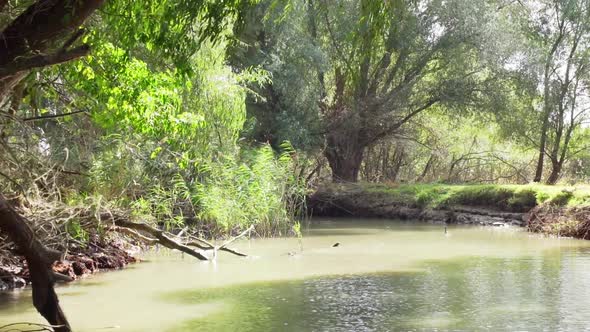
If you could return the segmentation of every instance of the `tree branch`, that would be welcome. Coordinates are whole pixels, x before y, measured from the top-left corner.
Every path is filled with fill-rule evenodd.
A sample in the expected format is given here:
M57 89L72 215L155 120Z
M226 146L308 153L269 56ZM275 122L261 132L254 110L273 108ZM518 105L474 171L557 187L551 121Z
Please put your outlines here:
M175 249L185 253L194 257L200 260L205 261L209 259L201 253L196 251L191 248L187 246L177 242L171 239L161 230L153 227L145 223L137 223L128 221L121 218L113 218L115 226L126 228L147 233L154 237L162 245L171 249Z
M77 110L79 111L68 112L70 113L65 113L50 115L38 116L26 118L22 119L23 122L40 120L50 119L68 116L77 114L82 113L86 113L86 111L84 110Z
M18 58L8 66L0 68L0 77L10 76L19 72L29 70L35 68L39 68L58 64L70 61L87 55L90 51L90 47L87 45L83 45L67 51L61 51L52 55L38 55L26 58Z

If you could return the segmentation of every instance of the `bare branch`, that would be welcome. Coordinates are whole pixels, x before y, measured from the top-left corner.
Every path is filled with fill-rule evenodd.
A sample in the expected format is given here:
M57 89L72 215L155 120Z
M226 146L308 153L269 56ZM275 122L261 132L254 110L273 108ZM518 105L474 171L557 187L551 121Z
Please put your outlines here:
M25 122L29 121L33 121L51 119L68 116L77 114L82 113L87 113L86 110L79 110L67 113L66 113L38 116L21 119Z

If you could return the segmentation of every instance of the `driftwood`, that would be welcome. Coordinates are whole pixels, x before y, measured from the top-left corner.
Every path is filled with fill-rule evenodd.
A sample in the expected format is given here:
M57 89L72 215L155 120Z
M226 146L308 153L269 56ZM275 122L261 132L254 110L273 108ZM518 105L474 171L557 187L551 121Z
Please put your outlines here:
M213 259L215 259L218 251L224 251L242 257L247 257L247 255L236 250L228 248L229 244L251 232L255 228L252 226L237 236L230 239L218 247L205 240L192 236L188 236L188 240L183 243L180 237L186 230L182 231L176 236L142 222L132 222L120 217L110 215L106 218L112 220L115 226L112 230L130 235L146 244L151 245L160 244L171 249L175 249L201 260L209 260L209 258L201 252L196 250L191 247L206 251L213 250Z
M144 236L138 237L142 240L148 240L152 244L159 243L168 248L178 250L194 257L200 260L208 260L208 258L201 253L191 248L172 239L163 231L144 223L137 223L118 218L115 218L114 225L120 228L125 228L146 233L154 237L156 239L151 239ZM129 232L128 232L128 234L134 234Z
M27 262L29 268L32 287L33 303L35 307L44 318L53 326L56 332L68 332L72 330L59 304L59 301L54 289L54 285L57 279L64 280L67 276L57 275L52 269L53 263L61 258L61 253L57 251L47 248L37 240L35 234L29 226L24 218L17 213L4 198L0 194L0 230L4 232L16 246L20 254L24 256Z

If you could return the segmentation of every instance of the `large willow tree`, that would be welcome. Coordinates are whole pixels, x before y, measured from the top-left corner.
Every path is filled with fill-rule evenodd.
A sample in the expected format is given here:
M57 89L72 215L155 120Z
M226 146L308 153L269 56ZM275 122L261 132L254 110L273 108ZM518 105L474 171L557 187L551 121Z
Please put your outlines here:
M487 59L481 54L494 41L494 20L497 6L487 1L442 1L322 0L318 1L294 0L289 2L286 15L273 16L272 9L284 2L271 2L265 20L255 15L245 18L263 26L254 32L251 25L240 34L246 46L239 55L241 64L261 63L274 74L267 100L269 111L283 116L315 110L320 125L317 131L324 139L324 154L329 162L334 181L356 181L367 147L399 133L403 126L419 114L434 107L470 107L479 99L486 97L483 90L493 75L483 64ZM306 98L308 102L291 107L287 104ZM307 77L307 84L298 84L300 77ZM275 109L287 109L286 114ZM487 57L495 56L490 52Z
M325 72L320 72L318 76L324 89L321 93L320 107L326 130L326 142L325 155L331 165L334 181L356 181L366 148L387 137L394 135L407 123L420 113L437 106L469 105L481 92L482 84L489 75L481 65L479 49L490 14L490 7L483 1L380 1L363 0L346 2L321 1L318 6L308 5L312 39L317 32L317 41L329 56L330 65Z

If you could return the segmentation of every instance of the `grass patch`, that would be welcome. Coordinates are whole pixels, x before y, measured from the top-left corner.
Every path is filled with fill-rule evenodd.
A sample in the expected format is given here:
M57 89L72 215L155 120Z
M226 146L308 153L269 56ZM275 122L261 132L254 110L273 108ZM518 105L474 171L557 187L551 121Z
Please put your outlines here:
M590 205L590 186L583 185L572 187L539 185L541 184L511 185L475 184L471 185L425 184L402 184L396 185L364 183L348 184L333 185L332 190L368 194L372 196L378 195L382 200L396 204L415 207L427 208L443 208L447 206L459 205L479 207L486 207L515 212L525 212L542 203L546 203L557 206L585 206Z

